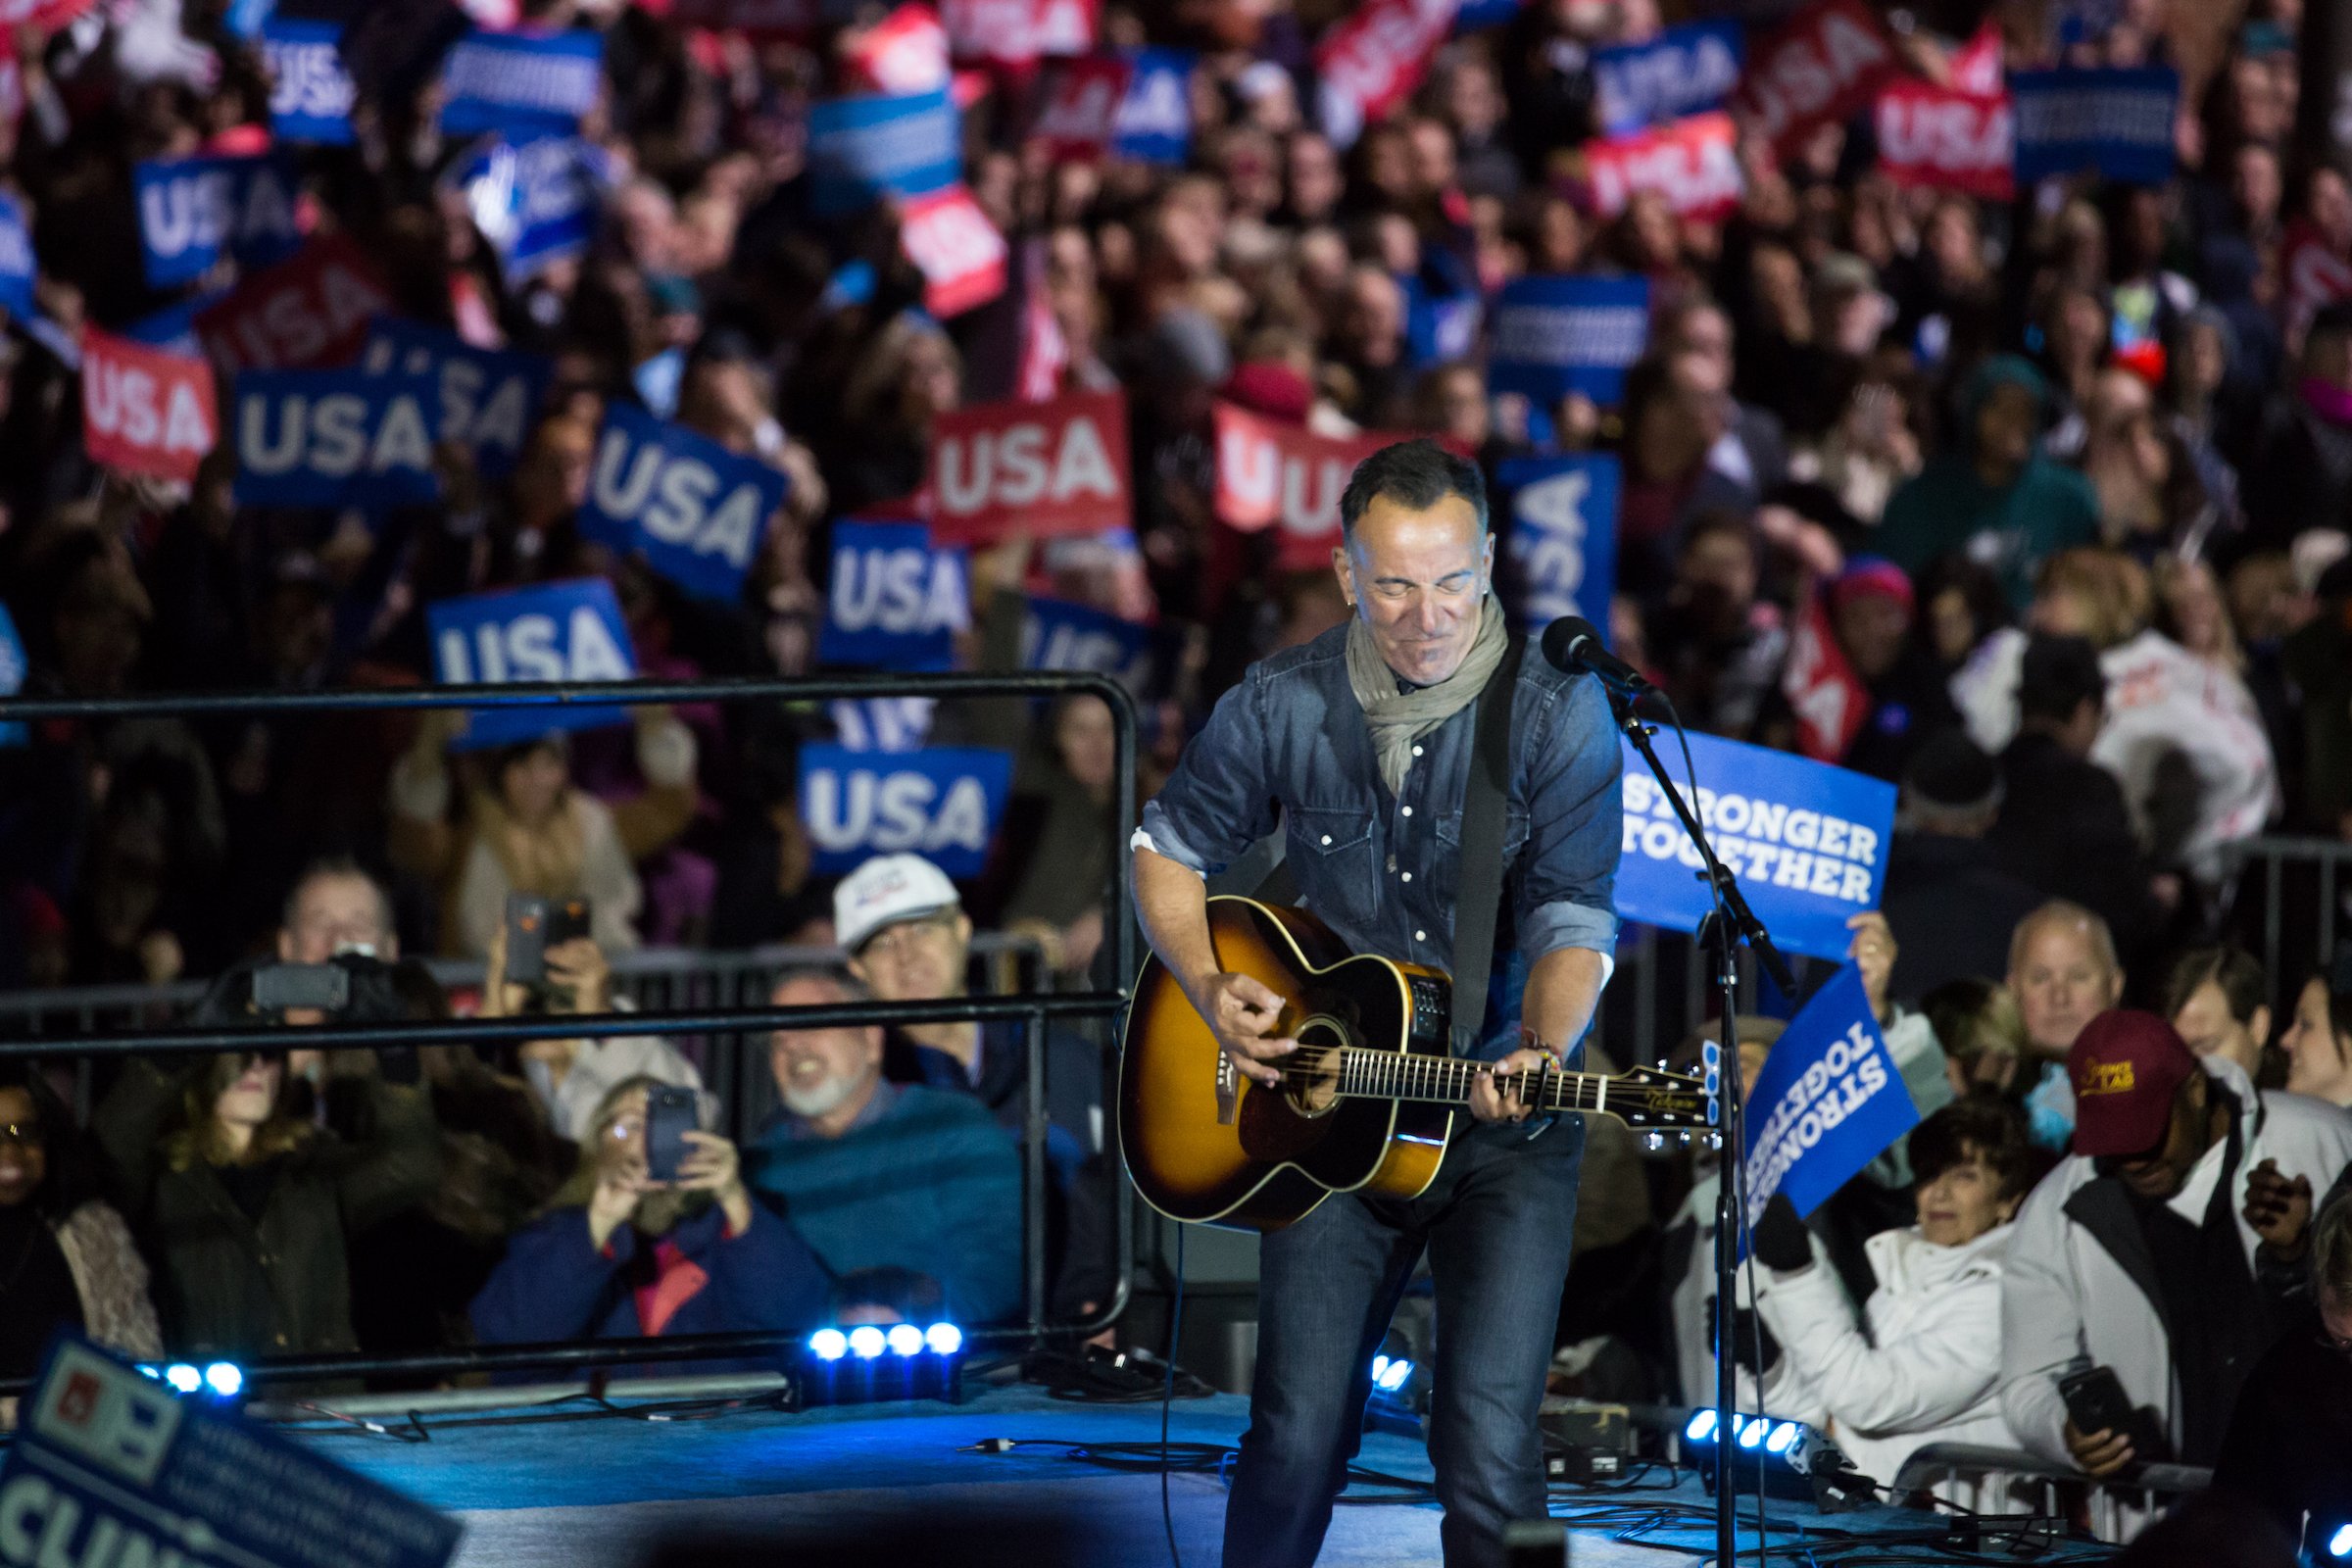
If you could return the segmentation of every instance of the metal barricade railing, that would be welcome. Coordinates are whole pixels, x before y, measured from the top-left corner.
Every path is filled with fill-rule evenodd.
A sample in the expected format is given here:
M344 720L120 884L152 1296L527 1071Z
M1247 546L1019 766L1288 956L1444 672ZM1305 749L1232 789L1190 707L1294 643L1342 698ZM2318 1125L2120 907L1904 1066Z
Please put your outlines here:
M1043 991L901 1004L863 1001L777 1007L761 996L755 1004L678 1004L564 1017L561 1033L574 1038L743 1036L783 1029L1017 1021L1025 1025L1026 1092L1021 1148L1023 1159L1024 1321L1017 1326L976 1325L968 1337L979 1346L1036 1342L1050 1333L1083 1336L1101 1332L1124 1311L1133 1258L1132 1204L1114 1203L1117 1269L1113 1298L1083 1323L1051 1324L1046 1298L1046 1032L1052 1019L1114 1019L1127 1003L1126 979L1136 971L1136 933L1128 909L1127 837L1136 819L1136 713L1131 695L1110 677L1081 670L910 675L896 674L444 686L330 692L279 692L96 699L0 697L0 723L306 714L327 712L744 702L813 703L842 698L996 699L1089 694L1103 700L1113 716L1115 787L1106 921L1115 989L1059 994ZM395 1374L428 1376L696 1359L780 1350L798 1344L797 1334L751 1332L679 1337L470 1348L423 1355L347 1353L258 1359L245 1370L257 1382ZM172 1024L152 1029L96 1028L59 1037L0 1038L0 1057L91 1056L251 1051L259 1030ZM359 1024L329 1021L300 1031L306 1049L516 1043L549 1037L548 1019L530 1016Z
M2102 1541L2115 1542L2127 1538L2132 1527L2180 1496L2207 1489L2213 1480L2211 1469L2168 1463L2141 1464L2129 1478L2098 1482L2070 1465L2057 1464L2021 1449L1958 1443L1936 1443L1923 1446L1906 1457L1890 1489L1897 1496L1946 1484L2035 1483L2046 1489L2063 1485L2085 1490L2089 1529Z
M763 1004L781 972L794 967L840 967L849 956L839 948L772 944L747 949L644 948L613 953L608 956L613 999L636 1011L663 1011L683 1007L732 1007ZM0 992L0 1039L53 1041L58 1054L71 1054L75 1036L131 1028L179 1015L205 996L215 981L202 979L156 984L135 983ZM719 1129L739 1144L772 1106L773 1092L743 1030L681 1042L710 1089L719 1089L728 1123ZM1051 981L1042 943L1031 935L978 931L968 946L984 976L1009 969L1036 981ZM488 968L481 959L436 957L420 960L436 981L451 992L481 986ZM74 1109L86 1120L89 1110L87 1057L81 1059ZM983 995L1018 994L990 987Z
M2226 928L2242 944L2258 952L2275 986L2294 985L2307 965L2327 963L2334 953L2339 933L2352 935L2344 910L2352 896L2352 843L2314 837L2267 836L2223 846L2222 905Z

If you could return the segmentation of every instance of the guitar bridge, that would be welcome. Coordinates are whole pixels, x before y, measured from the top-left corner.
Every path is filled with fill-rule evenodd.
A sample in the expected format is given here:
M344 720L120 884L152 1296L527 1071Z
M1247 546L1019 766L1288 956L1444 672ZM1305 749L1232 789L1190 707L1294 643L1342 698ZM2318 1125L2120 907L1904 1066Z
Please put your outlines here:
M1216 1055L1216 1070L1215 1087L1219 1125L1232 1126L1237 1118L1240 1076L1236 1065L1230 1056L1220 1050Z

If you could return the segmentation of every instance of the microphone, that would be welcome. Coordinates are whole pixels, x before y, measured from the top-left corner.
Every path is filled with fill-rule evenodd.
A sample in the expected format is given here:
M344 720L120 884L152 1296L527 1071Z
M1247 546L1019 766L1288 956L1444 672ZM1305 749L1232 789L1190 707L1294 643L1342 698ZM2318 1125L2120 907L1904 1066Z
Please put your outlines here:
M1654 689L1639 670L1608 651L1598 630L1588 619L1567 615L1552 621L1542 636L1541 651L1545 661L1564 672L1593 674L1611 689L1631 698Z

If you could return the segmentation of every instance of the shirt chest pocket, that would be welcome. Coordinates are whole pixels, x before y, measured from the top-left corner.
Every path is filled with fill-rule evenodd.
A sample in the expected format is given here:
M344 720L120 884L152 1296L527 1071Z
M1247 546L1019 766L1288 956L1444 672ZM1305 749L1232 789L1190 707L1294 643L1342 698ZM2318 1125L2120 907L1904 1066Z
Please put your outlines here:
M1296 881L1310 906L1338 898L1353 907L1376 896L1377 879L1374 875L1372 822L1364 811L1341 808L1291 807L1286 809L1287 854Z

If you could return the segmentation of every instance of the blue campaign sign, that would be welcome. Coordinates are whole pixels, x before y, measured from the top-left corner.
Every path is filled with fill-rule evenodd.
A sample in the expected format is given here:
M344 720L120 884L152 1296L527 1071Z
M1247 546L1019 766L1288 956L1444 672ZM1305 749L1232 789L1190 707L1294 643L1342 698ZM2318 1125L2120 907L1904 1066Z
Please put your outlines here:
M1519 582L1521 625L1534 633L1562 615L1580 615L1597 625L1607 625L1613 590L1621 471L1616 456L1595 454L1543 459L1512 459L1497 466L1495 486L1509 495L1507 549Z
M21 690L28 668L23 641L5 605L0 603L0 696L13 695ZM0 748L25 744L27 732L21 722L0 723Z
M1800 1008L1770 1051L1743 1112L1747 1219L1752 1226L1775 1194L1786 1194L1800 1214L1810 1214L1895 1140L1918 1124L1921 1118L1869 1006L1858 967L1846 964Z
M918 751L924 746L932 724L936 700L928 697L839 699L827 704L839 746L848 752L901 754Z
M427 378L437 387L436 439L460 441L471 449L478 471L487 478L504 477L515 466L553 376L553 362L542 356L479 348L441 328L389 317L374 319L359 365L368 374L394 373Z
M1493 318L1490 385L1494 391L1521 394L1547 407L1573 391L1605 405L1621 399L1626 369L1640 358L1647 342L1649 291L1646 278L1548 274L1523 277L1507 282L1497 297Z
M837 217L861 212L885 196L911 197L946 189L959 179L960 134L958 116L947 88L917 94L850 96L818 102L809 111L808 124L811 213L819 217Z
M444 684L498 684L634 679L637 673L631 641L611 582L595 577L436 601L425 608L436 680ZM460 745L468 748L502 746L534 739L556 730L587 729L626 722L625 709L607 705L551 704L475 710Z
M462 1534L459 1522L202 1396L182 1398L161 1381L76 1337L64 1337L52 1351L0 1470L0 1561L24 1565L235 1565L239 1568L326 1568L363 1562L373 1568L444 1568Z
M1739 82L1742 60L1742 29L1736 20L1724 19L1668 28L1645 43L1615 46L1594 51L1592 63L1601 126L1606 135L1620 135L1719 106Z
M262 27L262 43L272 85L270 103L272 131L278 141L321 145L350 145L354 140L350 118L357 91L341 61L339 45L342 27L334 23L272 19Z
M1424 368L1466 358L1475 350L1485 303L1472 280L1462 280L1469 286L1456 288L1434 270L1397 278L1406 302L1406 350L1413 365Z
M1719 859L1736 874L1749 903L1782 951L1842 959L1851 942L1846 919L1880 905L1896 794L1890 783L1777 751L1701 734L1688 737L1698 787L1697 811ZM1627 919L1692 932L1713 907L1696 851L1639 753L1621 739L1625 757L1623 841L1616 890L1618 911ZM1679 750L1661 745L1661 756L1679 760ZM1677 792L1688 794L1678 769Z
M606 180L602 153L579 137L558 134L487 138L457 163L444 180L463 192L476 227L498 256L510 280L525 279L553 262L580 254L593 238Z
M632 406L616 401L609 403L588 494L576 516L583 538L643 558L654 569L690 594L709 599L736 600L773 514L785 503L788 482L783 472L755 458L742 457L698 432L662 421Z
M450 48L440 79L444 97L439 125L444 134L465 135L496 130L567 133L576 130L583 116L595 107L603 84L603 35L586 29L499 31L477 28Z
M823 663L907 670L945 669L954 662L954 637L970 626L968 564L962 548L933 548L926 526L918 523L839 523L833 528L826 614L817 651Z
M37 267L31 234L21 202L5 194L0 194L0 308L13 318L28 318L34 314L33 289Z
M2069 68L2012 73L2007 78L2014 114L2014 175L2019 184L2093 169L2103 177L2136 184L2161 185L2171 178L2174 159L2174 130L2180 84L2177 74L2167 66L2127 69Z
M438 391L425 377L370 376L354 368L329 370L248 370L237 375L234 395L235 499L241 506L346 507L371 512L431 501L438 493L438 477L432 463L433 426L428 417Z
M1151 655L1149 628L1084 604L1031 597L1026 603L1021 634L1023 667L1032 669L1092 671L1111 676L1131 689L1140 690L1150 680Z
M1011 754L986 749L933 748L894 755L819 745L801 748L798 800L814 847L813 869L826 873L849 871L874 855L905 852L920 855L952 878L966 879L979 875L1010 791Z
M1193 127L1190 83L1196 58L1191 51L1163 48L1143 48L1127 53L1132 69L1128 89L1116 114L1109 153L1115 159L1154 165L1181 165L1188 156Z
M203 157L139 163L133 174L147 282L166 289L197 279L226 256L245 267L265 267L291 253L302 243L296 220L297 182L292 168L271 154L235 157Z
M1523 6L1524 0L1462 0L1455 13L1453 30L1456 35L1500 26L1515 19Z

